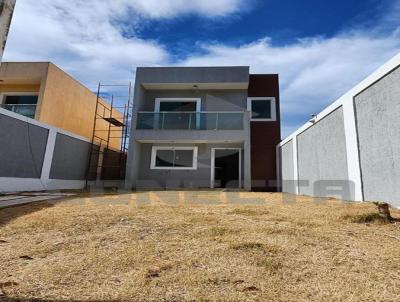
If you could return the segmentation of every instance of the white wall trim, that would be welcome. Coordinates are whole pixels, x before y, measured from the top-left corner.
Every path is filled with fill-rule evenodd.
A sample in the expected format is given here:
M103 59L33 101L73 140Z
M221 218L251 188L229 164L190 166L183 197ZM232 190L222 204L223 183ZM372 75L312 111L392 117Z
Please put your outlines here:
M299 194L299 186L298 167L298 163L297 144L297 136L295 136L292 138L293 156L293 178L294 184L295 194Z
M160 112L160 103L163 102L175 102L180 101L195 102L196 104L196 112L200 112L201 110L201 98L155 98L155 107L154 112Z
M198 151L198 147L196 146L187 146L189 147L181 146L152 146L151 158L151 162L150 169L153 170L197 170ZM192 167L157 167L156 164L156 152L160 150L193 150Z
M250 111L250 121L276 121L276 101L275 97L248 97L247 100L247 110ZM252 118L252 103L253 99L255 101L261 101L263 100L270 101L271 107L271 118Z
M361 170L359 155L358 141L356 125L354 105L354 98L350 97L343 101L343 115L345 136L346 146L347 166L348 170L348 179L354 183L355 187L354 196L354 200L359 201L363 201Z
M54 151L56 140L57 133L58 132L53 129L49 129L46 148L42 167L41 176L40 178L42 182L44 182L48 181L50 177L50 173L52 162Z

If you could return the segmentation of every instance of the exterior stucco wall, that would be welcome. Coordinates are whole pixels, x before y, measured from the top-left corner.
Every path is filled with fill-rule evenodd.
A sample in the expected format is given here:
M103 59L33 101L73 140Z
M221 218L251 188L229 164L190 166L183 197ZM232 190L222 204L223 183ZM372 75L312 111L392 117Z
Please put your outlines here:
M2 114L0 114L0 177L38 178L40 178L45 153L48 134L48 130L44 128L24 122Z
M379 200L389 202L400 207L400 94L400 68L398 68L355 97L356 121L357 125L359 148L361 172L362 176L363 192L365 200Z
M304 184L303 180L322 182L329 178L342 181L333 182L331 192L335 191L339 193L339 187L347 185L348 196L343 197L357 201L383 201L400 208L400 131L400 62L400 52L326 108L278 144L279 148L291 141L299 141L293 147L294 174L296 185L296 194L307 194L316 196L315 191L311 190L313 183L307 188L303 188Z
M236 66L232 67L151 67L137 68L136 74L136 78L140 80L141 83L229 83L248 82L249 72L249 67L245 66Z
M294 174L293 151L293 139L282 146L280 148L280 158L281 172L282 188L282 192L290 193L294 194L295 192L294 181Z
M94 93L70 76L56 66L50 63L45 85L44 93L38 114L38 120L71 132L84 137L92 140L94 119L96 106L97 97ZM110 138L110 147L116 149L120 149L120 138ZM108 129L109 123L101 119L98 119L96 129ZM97 131L96 136L107 139L107 131ZM120 117L122 122L122 114L115 111L113 117ZM103 101L99 101L109 109L110 105ZM99 114L103 114L103 106L97 110ZM122 136L114 133L115 137Z
M153 90L146 91L144 100L140 104L139 111L154 111L155 107L155 98L201 98L201 111L246 111L247 90L225 90L221 91L209 90L204 90L196 92L189 90L173 90L171 91Z
M85 179L90 149L90 143L58 133L56 139L52 163L50 173L50 179L84 180Z
M298 162L298 178L300 181L304 180L309 182L309 186L300 186L299 193L302 194L326 197L332 195L328 193L324 194L324 188L328 190L328 186L336 186L338 181L346 181L348 177L346 150L346 145L343 116L343 107L338 108L317 123L302 133L297 138ZM342 198L348 199L352 199L352 192L344 188ZM319 181L325 181L325 183L317 182Z
M243 148L243 144L173 144L175 146L198 146L198 153L197 170L151 170L150 167L152 146L171 146L172 144L140 144L140 158L138 178L139 186L145 187L153 185L153 186L161 188L181 188L198 187L209 188L210 184L211 170L211 148ZM242 180L244 171L243 166L243 149L242 152Z
M52 63L46 62L6 62L1 64L0 69L0 79L4 80L0 84L0 93L15 92L33 92L38 93L38 101L36 110L35 119L39 121L70 132L88 139L92 139L95 110L97 97L93 92ZM120 138L110 138L110 147L116 149L120 149ZM97 122L97 129L107 129L109 124L105 121L100 119ZM108 137L106 131L97 131L96 135L105 139ZM115 111L113 116L122 119L122 113ZM108 108L111 106L102 100L99 101ZM101 107L98 111L99 113L103 112Z
M0 193L5 192L54 190L63 189L80 189L84 187L85 183L84 179L87 166L88 153L90 142L84 138L71 133L6 110L0 108L0 147L0 182Z

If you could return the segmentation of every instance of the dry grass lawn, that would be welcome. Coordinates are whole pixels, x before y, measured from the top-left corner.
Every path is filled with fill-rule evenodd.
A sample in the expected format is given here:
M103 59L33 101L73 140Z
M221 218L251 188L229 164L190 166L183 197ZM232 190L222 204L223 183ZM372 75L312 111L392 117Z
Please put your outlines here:
M78 198L52 204L38 204L0 210L0 300L7 301L247 301L400 301L400 223L388 223L377 219L375 206L369 203L357 204L330 200L317 204L307 197L300 197L295 204L282 203L282 194L241 193L254 205L244 205L229 199L231 193L208 193L208 198L176 192L162 192L161 198L151 194L149 204L143 205L148 195L124 195L122 202L114 196L91 198ZM400 218L400 211L391 209L393 216Z

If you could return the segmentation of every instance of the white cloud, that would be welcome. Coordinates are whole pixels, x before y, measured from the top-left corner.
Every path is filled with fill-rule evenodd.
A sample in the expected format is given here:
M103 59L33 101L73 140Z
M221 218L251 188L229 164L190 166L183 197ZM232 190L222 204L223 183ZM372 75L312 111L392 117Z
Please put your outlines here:
M249 44L238 47L230 47L222 45L201 45L207 54L195 57L191 57L178 64L188 66L229 65L250 65L251 73L276 73L280 74L281 98L281 110L284 124L283 131L284 137L302 123L306 121L311 113L317 113L351 88L375 69L400 51L400 33L395 31L387 36L378 36L364 32L354 32L327 39L319 38L303 39L287 46L272 46L269 39L265 39Z
M197 14L207 17L225 16L235 12L240 8L243 0L221 0L217 1L203 0L186 1L182 0L87 0L83 1L79 0L18 0L16 7L4 56L4 60L15 61L52 61L91 87L95 87L98 81L126 82L134 77L133 71L135 66L164 64L169 61L169 53L160 45L154 41L145 40L135 37L135 29L144 17L153 18L170 18L184 14ZM123 21L128 22L132 26L127 30L132 31L129 38L123 35L121 25Z
M93 88L99 80L126 81L133 77L133 67L137 65L154 65L168 60L168 53L159 45L152 41L147 41L136 38L127 38L123 36L119 28L114 22L116 18L125 18L128 14L128 8L120 1L104 1L90 0L84 1L72 0L68 1L60 0L39 0L35 1L25 0L18 0L3 60L52 61Z
M93 89L98 81L115 82L126 82L133 79L134 67L178 64L187 66L206 65L250 65L252 73L279 73L281 82L281 96L284 136L307 119L309 113L317 112L342 94L400 50L400 32L399 23L400 1L396 0L391 10L378 21L375 30L345 31L331 38L313 37L296 41L283 46L275 46L269 38L236 47L219 44L201 44L205 54L191 56L180 62L173 62L172 57L167 48L155 41L140 39L135 34L135 30L140 27L140 23L149 18L172 18L187 14L195 14L210 18L223 17L242 12L254 0L115 0L111 1L107 0L18 0L4 56L4 60L27 61L52 61ZM129 28L123 27L127 23L131 24ZM129 32L129 38L122 33Z
M246 1L240 0L190 0L192 1L182 0L128 0L125 2L129 3L134 10L146 16L153 18L168 18L183 14L193 13L202 15L208 17L219 17L229 15L245 8L243 4Z

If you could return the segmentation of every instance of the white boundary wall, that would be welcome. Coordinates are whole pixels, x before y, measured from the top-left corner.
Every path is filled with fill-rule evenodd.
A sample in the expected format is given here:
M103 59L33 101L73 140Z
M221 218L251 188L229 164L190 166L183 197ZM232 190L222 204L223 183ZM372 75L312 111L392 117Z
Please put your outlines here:
M298 160L297 147L297 139L298 135L310 128L335 110L342 106L343 110L347 160L348 172L348 180L352 181L355 185L354 200L357 201L362 201L364 200L362 188L361 169L360 164L357 133L355 112L354 107L354 97L381 79L395 69L400 66L400 53L394 57L349 91L321 112L315 117L314 122L308 122L293 133L284 139L281 143L277 145L277 150L282 146L291 140L293 140L293 177L296 194L299 194Z
M44 156L43 164L40 178L30 178L8 177L0 177L0 192L36 191L66 189L80 189L85 187L85 180L66 180L50 179L50 171L54 152L56 137L57 133L63 134L67 136L75 138L85 142L91 143L91 141L85 138L61 129L37 121L4 109L0 108L0 114L46 129L49 131L47 141L46 150Z

